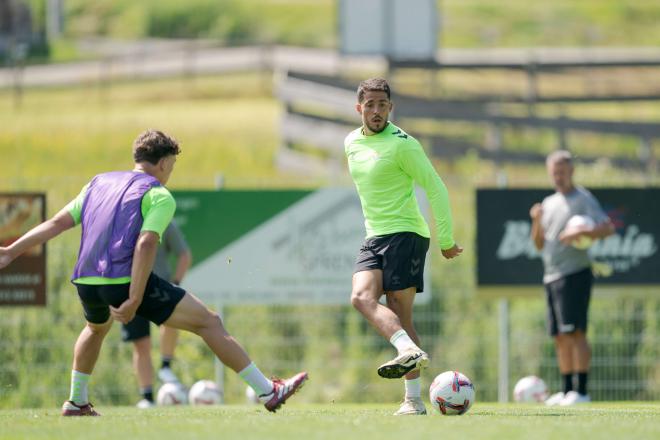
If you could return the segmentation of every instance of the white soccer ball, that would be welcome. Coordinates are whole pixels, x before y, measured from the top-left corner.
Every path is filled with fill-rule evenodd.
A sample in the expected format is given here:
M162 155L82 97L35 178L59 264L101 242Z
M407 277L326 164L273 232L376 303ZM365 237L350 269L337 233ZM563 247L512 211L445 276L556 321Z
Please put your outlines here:
M193 385L190 389L188 397L189 397L189 402L193 405L215 405L220 403L221 399L221 391L214 381L207 380L200 380Z
M247 385L245 392L246 403L249 404L256 404L260 403L259 397L252 387L248 386Z
M185 388L181 384L175 383L164 383L160 388L157 394L157 403L160 405L182 405L187 403L187 393Z
M517 382L514 388L513 395L515 401L522 403L537 403L544 402L548 396L548 389L544 381L536 376L533 375L524 377Z
M566 224L565 229L566 231L570 231L572 229L581 228L585 226L590 227L590 228L595 226L595 221L591 217L583 215L575 215L570 218ZM584 235L582 235L576 239L572 241L571 245L576 248L582 250L588 249L593 243L593 239Z
M475 398L475 390L473 385L469 378L460 372L454 371L447 371L438 375L433 381L430 387L429 393L431 403L436 410L444 415L461 415L467 412L474 402Z

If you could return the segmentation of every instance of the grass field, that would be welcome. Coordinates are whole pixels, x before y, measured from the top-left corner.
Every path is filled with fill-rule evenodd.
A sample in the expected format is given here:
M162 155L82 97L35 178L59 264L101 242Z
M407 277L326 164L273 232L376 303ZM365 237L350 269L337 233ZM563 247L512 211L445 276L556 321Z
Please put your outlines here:
M466 415L459 417L441 416L435 413L420 417L394 417L390 415L396 405L297 405L293 403L274 415L266 412L263 408L243 406L161 408L145 411L139 411L131 407L98 408L103 415L99 418L67 419L60 417L56 409L0 411L0 439L128 439L194 439L198 438L247 439L403 439L456 438L473 439L580 439L613 438L660 439L660 403L599 403L577 408L553 408L507 404L478 404Z

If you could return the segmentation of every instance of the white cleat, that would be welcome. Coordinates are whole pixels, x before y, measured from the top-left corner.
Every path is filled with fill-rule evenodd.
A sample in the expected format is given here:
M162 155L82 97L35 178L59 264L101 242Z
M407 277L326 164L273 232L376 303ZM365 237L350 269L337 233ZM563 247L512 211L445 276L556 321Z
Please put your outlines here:
M560 401L559 406L570 406L578 404L590 403L591 399L589 395L584 395L579 393L575 391L571 391L566 393L565 397Z
M171 370L171 368L166 367L164 368L159 369L158 374L158 378L164 383L180 383L179 379L178 378L175 373Z
M564 398L565 397L565 393L561 392L557 392L549 397L549 398L545 400L545 405L548 406L555 406L559 405Z
M141 399L136 405L137 408L142 409L147 409L152 408L156 405L154 403L146 399Z
M427 413L426 408L421 398L406 398L402 403L400 407L393 415L397 416L404 415L426 415Z
M417 350L408 350L403 352L391 361L385 363L378 368L378 373L381 377L393 379L402 377L410 371L419 370L428 366L429 360L428 354L419 349Z

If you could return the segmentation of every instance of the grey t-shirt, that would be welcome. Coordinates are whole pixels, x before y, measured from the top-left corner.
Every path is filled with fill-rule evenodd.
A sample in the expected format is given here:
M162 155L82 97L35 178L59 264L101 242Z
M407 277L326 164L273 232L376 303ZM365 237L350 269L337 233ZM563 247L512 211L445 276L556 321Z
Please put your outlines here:
M176 256L189 249L181 231L174 221L172 221L165 230L160 244L157 253L153 268L153 272L161 278L168 281L172 281L172 270L169 261L169 257L173 255Z
M582 187L576 186L574 191L568 194L557 192L545 198L542 203L543 211L541 222L544 232L544 246L542 250L542 255L544 266L544 272L543 283L551 282L589 267L591 263L588 255L587 250L580 250L570 245L565 245L559 240L559 236L569 219L575 215L585 215L591 217L597 225L607 220L607 216L596 199L589 191Z

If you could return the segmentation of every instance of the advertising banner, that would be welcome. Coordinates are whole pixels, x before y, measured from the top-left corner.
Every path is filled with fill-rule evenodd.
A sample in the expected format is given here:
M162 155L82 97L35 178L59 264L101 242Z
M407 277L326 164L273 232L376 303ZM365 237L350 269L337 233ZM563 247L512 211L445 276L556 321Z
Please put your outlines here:
M365 237L364 220L359 199L353 188L326 188L314 191L296 190L268 191L259 190L173 191L177 206L176 221L190 244L194 263L181 285L201 298L213 304L350 304L351 283L355 259ZM429 301L431 287L428 257L425 269L425 291L416 297L417 302Z
M43 245L32 248L12 262L8 267L0 270L0 305L37 305L44 306L46 302L46 290L45 286L46 274L46 247ZM7 246L15 241L23 234L45 220L45 195L28 193L0 193L0 246Z
M616 227L616 234L601 240L595 241L588 251L593 263L599 285L627 285L650 286L660 284L660 188L637 188L615 189L590 189ZM530 238L531 222L529 214L531 206L551 194L553 190L527 189L478 189L477 194L477 249L478 253L477 284L481 287L541 285L543 270L541 258Z

